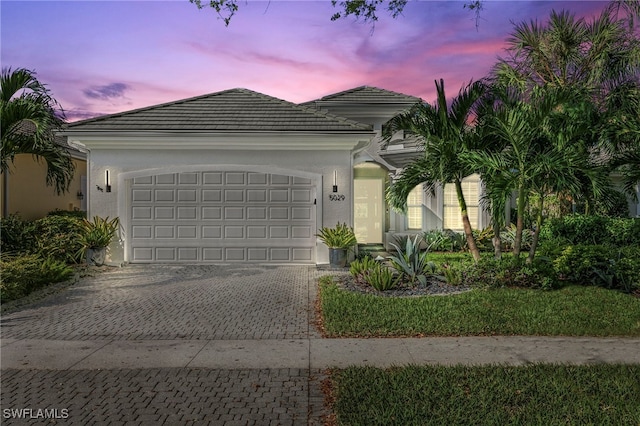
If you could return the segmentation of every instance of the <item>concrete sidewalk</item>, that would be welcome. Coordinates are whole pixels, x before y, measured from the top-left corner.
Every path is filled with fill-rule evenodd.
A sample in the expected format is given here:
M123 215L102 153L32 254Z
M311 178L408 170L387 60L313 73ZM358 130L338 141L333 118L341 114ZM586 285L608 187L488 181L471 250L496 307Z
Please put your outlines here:
M24 339L5 339L1 341L2 369L54 370L171 368L246 369L324 369L334 367L342 368L353 365L384 367L412 364L421 365L439 364L444 365L477 365L486 364L523 365L542 362L570 364L614 363L640 363L640 338L628 338L510 337L442 337L420 338L354 339L229 340L87 340L79 341Z

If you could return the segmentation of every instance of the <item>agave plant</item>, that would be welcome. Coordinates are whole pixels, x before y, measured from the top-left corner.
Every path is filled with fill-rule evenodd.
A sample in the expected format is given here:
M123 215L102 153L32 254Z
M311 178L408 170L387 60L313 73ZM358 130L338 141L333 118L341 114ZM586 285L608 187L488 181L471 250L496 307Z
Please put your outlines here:
M422 240L421 235L416 235L413 240L407 237L404 249L393 243L390 244L397 250L397 255L389 257L394 268L408 279L413 286L417 280L423 286L427 284L427 274L435 272L436 266L434 263L427 260L428 253L430 246L423 252L420 251L420 244Z

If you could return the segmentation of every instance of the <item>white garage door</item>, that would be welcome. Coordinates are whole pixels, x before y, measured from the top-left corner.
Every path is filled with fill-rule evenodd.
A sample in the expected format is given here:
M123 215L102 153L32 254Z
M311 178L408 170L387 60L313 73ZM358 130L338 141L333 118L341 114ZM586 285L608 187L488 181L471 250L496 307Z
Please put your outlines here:
M272 174L237 171L204 171L167 174L134 178L131 182L129 232L129 257L132 262L269 262L313 263L315 243L315 190L310 179Z

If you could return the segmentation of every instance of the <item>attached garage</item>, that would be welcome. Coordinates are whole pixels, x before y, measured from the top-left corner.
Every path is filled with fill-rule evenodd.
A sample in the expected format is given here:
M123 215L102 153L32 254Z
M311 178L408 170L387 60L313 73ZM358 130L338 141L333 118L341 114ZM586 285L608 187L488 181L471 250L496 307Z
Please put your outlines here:
M136 177L130 181L130 210L129 225L131 262L248 262L314 263L316 218L315 209L315 187L309 178L245 171L199 171Z
M314 107L305 107L245 89L234 89L69 124L64 133L71 142L83 146L88 153L88 216L119 217L122 226L119 242L111 244L109 257L112 263L229 263L236 262L313 264L328 262L328 250L316 236L319 228L343 223L352 224L352 175L354 150L367 146L375 135L370 125L335 116Z

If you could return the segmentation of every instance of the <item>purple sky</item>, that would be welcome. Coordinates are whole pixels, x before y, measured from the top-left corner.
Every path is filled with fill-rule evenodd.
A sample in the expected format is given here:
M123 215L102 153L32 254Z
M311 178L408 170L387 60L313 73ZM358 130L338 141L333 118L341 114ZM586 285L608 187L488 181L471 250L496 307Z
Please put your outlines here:
M533 19L546 20L551 10L569 9L579 16L594 16L607 3L598 1L486 1L477 32L473 13L463 9L463 2L410 0L402 17L393 20L382 13L375 28L350 18L331 22L330 17L334 11L329 1L239 1L240 10L226 28L212 9L199 10L186 0L154 1L11 1L0 0L1 67L22 67L35 70L39 79L47 85L64 108L70 121L107 113L112 113L238 87L243 87L294 102L302 102L362 85L374 86L434 100L434 79L444 78L449 95L455 95L464 82L484 77L503 49L514 22Z

